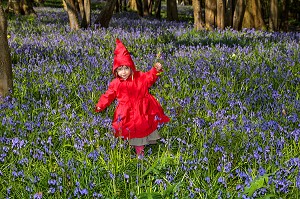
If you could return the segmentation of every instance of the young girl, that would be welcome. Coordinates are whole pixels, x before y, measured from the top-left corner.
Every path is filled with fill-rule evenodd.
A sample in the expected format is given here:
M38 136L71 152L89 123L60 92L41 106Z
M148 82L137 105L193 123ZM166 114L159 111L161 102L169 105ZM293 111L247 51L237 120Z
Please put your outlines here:
M128 139L130 145L135 147L136 153L138 157L143 156L144 145L155 143L160 137L157 131L158 124L168 122L171 120L165 115L161 106L155 98L150 94L148 90L158 78L158 74L162 71L162 65L159 63L155 63L153 68L147 72L143 72L137 71L128 51L118 38L116 41L116 48L114 52L113 73L115 77L110 83L108 89L99 99L95 109L96 113L102 111L111 104L114 99L117 99L117 106L114 115L112 125L114 129L115 137L121 137L124 139Z

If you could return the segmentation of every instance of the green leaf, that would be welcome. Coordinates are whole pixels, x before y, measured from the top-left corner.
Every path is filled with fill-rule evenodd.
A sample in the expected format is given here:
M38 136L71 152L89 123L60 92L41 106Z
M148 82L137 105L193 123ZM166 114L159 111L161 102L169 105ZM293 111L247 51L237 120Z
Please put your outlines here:
M251 187L246 187L244 193L245 194L249 195L247 196L252 196L255 191L261 188L266 187L266 185L268 182L268 176L271 174L266 174L262 176L261 176L258 178L252 181L251 185L249 186Z
M150 168L145 171L145 173L141 176L142 178L147 175L152 171L154 170L157 171L155 168L157 166L158 162L158 159Z
M143 193L142 193L137 197L140 199L161 199L163 198L161 194L156 192L149 193L145 192Z
M165 89L166 88L170 88L172 86L168 84L164 84Z

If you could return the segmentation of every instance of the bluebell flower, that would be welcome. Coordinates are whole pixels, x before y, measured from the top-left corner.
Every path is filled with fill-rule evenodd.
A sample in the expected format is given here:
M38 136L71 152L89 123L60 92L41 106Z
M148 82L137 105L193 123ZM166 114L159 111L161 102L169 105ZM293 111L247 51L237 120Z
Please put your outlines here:
M115 175L111 172L109 172L109 175L111 179L115 179Z
M260 167L258 171L260 176L263 176L266 172L264 168L262 167Z
M124 172L124 177L128 182L129 176L129 175L125 173Z
M224 184L225 182L225 181L224 177L219 177L218 180L218 182Z
M232 163L231 162L227 162L224 166L224 172L229 173L230 172L232 167Z
M243 190L244 187L240 184L236 185L236 190Z
M25 188L26 191L30 192L34 191L33 190L31 187L27 186Z
M94 198L102 198L104 196L102 194L94 192L93 195Z
M10 186L7 188L6 189L7 195L10 195L12 187Z
M56 192L56 188L52 187L50 187L48 192L52 194L54 194Z
M22 165L27 164L29 160L27 159L29 158L24 158L20 160L19 159L18 164Z
M296 186L300 191L300 172L298 172L298 175L296 177Z
M208 183L210 183L211 179L210 181L210 177L205 177L205 181Z
M93 151L88 154L88 158L92 159L93 161L97 161L98 158L100 154L99 153L97 150L95 150Z
M163 180L161 179L156 179L154 183L158 185L159 185L163 183Z
M195 196L195 194L194 193L190 191L189 194L189 198L194 198Z
M75 196L79 196L80 190L79 186L78 188L77 186L74 190L73 196L74 195Z
M88 190L86 189L80 189L80 194L83 195L88 195Z
M56 186L57 185L57 181L54 179L49 179L48 182L49 185Z
M39 192L35 193L33 198L36 199L42 199L42 194L43 196L42 192Z

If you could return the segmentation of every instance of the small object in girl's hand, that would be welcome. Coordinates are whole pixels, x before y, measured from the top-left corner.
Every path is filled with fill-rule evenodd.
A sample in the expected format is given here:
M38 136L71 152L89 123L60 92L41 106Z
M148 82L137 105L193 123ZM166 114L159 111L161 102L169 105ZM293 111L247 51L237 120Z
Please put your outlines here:
M162 58L162 53L160 52L162 52L161 48L157 48L157 52L155 62L158 62L162 64L164 63L164 60Z

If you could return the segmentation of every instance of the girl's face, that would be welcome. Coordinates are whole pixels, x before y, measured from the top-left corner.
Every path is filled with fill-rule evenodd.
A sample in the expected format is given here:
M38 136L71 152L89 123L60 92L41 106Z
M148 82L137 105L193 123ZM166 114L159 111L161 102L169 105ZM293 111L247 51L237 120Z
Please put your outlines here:
M126 66L121 66L116 69L117 75L123 79L124 80L125 80L131 75L131 71L130 67Z

